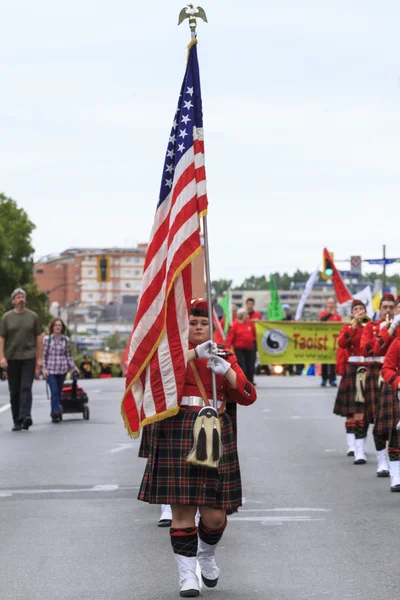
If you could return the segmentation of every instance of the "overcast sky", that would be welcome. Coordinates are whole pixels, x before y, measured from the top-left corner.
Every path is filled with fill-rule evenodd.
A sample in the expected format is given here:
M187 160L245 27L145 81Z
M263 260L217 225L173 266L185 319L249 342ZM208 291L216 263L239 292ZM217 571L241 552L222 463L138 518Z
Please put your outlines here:
M357 253L368 259L379 255L385 242L390 256L400 256L398 217L400 213L399 153L400 139L399 35L400 3L396 0L334 0L292 0L202 1L210 23L199 23L199 57L203 97L212 277L229 277L239 284L247 275L262 275L276 270L315 269L325 244L341 259ZM191 35L187 23L177 28L178 15L185 2L158 0L70 0L66 2L19 0L3 6L0 42L0 190L25 209L37 227L33 238L37 257L73 246L125 246L148 240L158 196L164 155L185 66L186 45Z

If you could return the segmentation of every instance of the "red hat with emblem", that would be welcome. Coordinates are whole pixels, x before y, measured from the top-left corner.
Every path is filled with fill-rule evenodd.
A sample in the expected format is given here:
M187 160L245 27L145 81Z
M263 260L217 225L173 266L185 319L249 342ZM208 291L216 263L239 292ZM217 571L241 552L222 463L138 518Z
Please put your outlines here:
M385 294L384 294L381 300L380 305L385 301L395 302L395 298L394 298L393 294L387 293Z
M191 302L190 315L195 316L204 317L208 317L208 301L201 298L199 299L193 299Z

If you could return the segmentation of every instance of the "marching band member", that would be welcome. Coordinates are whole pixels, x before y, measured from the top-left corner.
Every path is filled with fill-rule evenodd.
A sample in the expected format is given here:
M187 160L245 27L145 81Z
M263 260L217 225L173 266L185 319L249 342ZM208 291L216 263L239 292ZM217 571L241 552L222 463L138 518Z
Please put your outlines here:
M364 404L357 388L356 381L359 369L362 365L361 347L360 347L363 330L363 321L366 317L366 307L362 301L355 299L352 304L352 323L343 325L338 340L340 358L340 364L346 360L344 365L343 374L338 390L333 413L346 418L346 437L348 446L347 455L354 456L354 464L358 465L366 463L363 440L365 436L364 427ZM338 364L337 369L343 366Z
M138 498L152 504L170 504L172 508L172 526L170 530L171 542L180 577L180 597L197 597L199 593L199 583L196 573L196 564L198 559L204 584L208 587L214 587L218 584L219 570L215 561L215 552L227 524L226 514L234 512L242 505L240 468L238 460L235 429L229 413L234 413L236 404L251 405L256 399L255 387L247 380L233 355L226 350L223 358L215 353L215 345L210 340L210 334L207 302L198 300L192 303L189 325L189 349L184 391L180 403L180 410L177 415L153 424L151 428L151 439L147 464ZM218 468L200 467L188 463L187 458L193 447L193 429L200 409L209 404L212 397L212 370L215 374L220 415L222 451ZM197 528L194 522L198 506L200 511L200 520Z
M386 294L381 298L380 309L381 319L375 322L369 322L364 329L361 341L361 348L362 352L369 362L367 370L367 375L365 383L365 399L366 417L364 425L365 429L365 437L369 423L375 423L379 406L382 380L381 375L381 370L384 357L389 346L383 340L382 336L385 336L384 330L392 320L394 312L394 306L395 302L392 294ZM389 476L389 467L386 446L386 442L379 434L377 430L374 430L373 434L375 446L377 454L377 477L385 477Z
M383 347L387 347L386 355L382 369L382 375L384 382L381 388L381 393L379 407L375 423L374 432L384 440L388 442L389 468L390 474L390 486L392 492L400 492L400 432L395 428L400 419L398 392L399 385L394 382L398 379L398 370L400 365L399 354L400 332L400 297L398 297L394 309L395 315L392 322L384 327L382 327L378 336L378 342Z

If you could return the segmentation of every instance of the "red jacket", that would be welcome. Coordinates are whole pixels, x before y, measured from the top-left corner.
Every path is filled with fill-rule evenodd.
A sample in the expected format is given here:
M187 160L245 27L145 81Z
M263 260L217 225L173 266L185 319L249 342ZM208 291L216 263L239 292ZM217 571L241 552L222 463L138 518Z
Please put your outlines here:
M364 329L361 341L361 349L364 356L385 356L394 339L400 337L400 331L396 328L393 338L389 333L387 328L380 329L380 324L385 321L382 319L375 322L368 322Z
M399 372L400 364L400 340L398 337L391 345L388 350L384 361L381 373L384 380L387 384L391 385L394 389L398 389L400 382L400 376Z
M337 351L335 369L337 374L343 376L345 373L345 368L348 363L349 352L348 349L346 349L339 347Z
M257 311L253 311L252 313L248 313L248 319L251 320L262 320L262 318L261 314Z
M334 313L330 315L328 319L324 319L324 320L332 322L338 322L342 321L342 318L338 313ZM329 311L321 311L319 314L319 318L321 321L321 319L329 314Z
M224 376L216 375L217 396L218 400L222 400L226 399L230 402L237 403L243 405L250 405L254 403L257 398L255 387L248 381L241 368L240 368L234 355L230 355L226 360L231 364L231 368L235 371L237 378L237 388L233 389L229 384ZM208 368L206 359L195 359L194 362L196 366L202 382L209 399L212 399L212 371ZM183 396L197 396L201 397L201 393L195 381L192 369L189 362L186 369L185 381L183 393Z
M262 318L261 314L257 311L253 311L252 313L248 313L248 321L261 320L262 320ZM253 327L253 348L254 346L254 342L256 342L257 338L256 333L256 329L254 324Z
M354 329L351 325L347 324L342 327L339 337L338 342L339 347L343 349L347 349L350 356L362 356L361 345L361 340L364 328L360 324Z
M395 328L393 337L389 332L390 325L389 327L384 327L378 330L378 332L374 346L374 348L380 349L381 351L385 352L385 355L395 339L400 337L400 328Z
M239 349L252 350L254 347L255 332L255 328L254 323L250 321L242 322L238 320L232 324L227 336L226 342L226 346L229 348L233 347Z

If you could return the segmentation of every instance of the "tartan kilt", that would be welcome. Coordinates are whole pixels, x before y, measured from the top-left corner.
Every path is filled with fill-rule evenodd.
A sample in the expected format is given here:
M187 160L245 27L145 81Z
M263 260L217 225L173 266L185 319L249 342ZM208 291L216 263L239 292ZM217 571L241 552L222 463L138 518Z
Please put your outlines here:
M369 423L374 423L378 412L380 397L380 385L379 381L382 364L380 363L373 363L368 366L366 382L366 389L365 393L366 397L366 416Z
M189 464L186 459L193 446L193 427L198 413L189 409L181 409L177 415L153 424L151 428L151 442L148 460L138 496L139 500L154 504L188 505L195 506L207 506L232 512L236 511L242 504L241 476L237 451L237 445L230 416L225 411L221 417L221 438L223 450L218 470Z
M360 365L355 363L346 363L344 374L340 382L334 406L333 413L340 416L345 417L352 415L355 413L363 413L366 407L367 399L365 403L356 402L356 373Z
M151 425L145 425L147 426L143 427L142 432L141 442L138 455L141 458L148 458L150 453L151 435Z
M381 388L380 400L375 422L374 433L376 433L388 442L392 434L392 431L396 429L396 425L400 420L400 414L399 401L397 397L397 392L391 386L384 382L383 381Z

